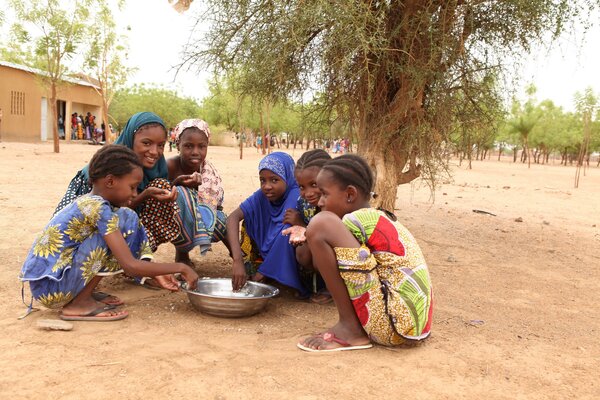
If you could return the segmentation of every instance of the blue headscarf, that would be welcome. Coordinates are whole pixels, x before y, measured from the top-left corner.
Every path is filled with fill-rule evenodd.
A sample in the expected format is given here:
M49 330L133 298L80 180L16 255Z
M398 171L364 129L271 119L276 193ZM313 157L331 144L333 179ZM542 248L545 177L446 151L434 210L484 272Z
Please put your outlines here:
M125 146L133 150L133 145L135 133L144 125L152 123L158 123L166 129L163 120L157 115L151 112L138 112L131 117L127 122L120 135L114 143ZM161 156L152 168L143 168L144 177L138 188L139 191L143 191L154 178L168 178L168 168L164 156ZM85 166L82 170L82 172L87 179L89 179L89 174L88 170L89 166Z
M262 159L259 164L259 172L266 169L276 174L286 182L286 190L282 198L275 202L269 201L259 189L243 202L240 207L244 215L246 231L257 245L264 261L259 268L259 272L284 284L298 289L303 295L307 293L299 278L294 249L289 243L289 239L281 234L282 230L290 226L282 224L285 212L289 208L295 209L300 192L294 174L294 160L288 154L281 152L274 152Z

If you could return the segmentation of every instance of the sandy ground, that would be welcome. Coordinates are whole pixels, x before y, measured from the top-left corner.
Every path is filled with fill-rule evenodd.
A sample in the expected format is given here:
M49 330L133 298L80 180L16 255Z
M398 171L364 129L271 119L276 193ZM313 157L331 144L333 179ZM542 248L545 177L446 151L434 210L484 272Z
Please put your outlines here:
M280 398L307 399L378 397L441 398L537 399L600 399L600 344L600 168L591 168L578 189L573 189L574 167L532 166L493 161L475 162L473 171L454 167L454 179L437 188L433 204L428 189L420 183L400 187L396 212L418 240L429 263L437 302L432 337L416 348L375 348L365 351L314 355L302 352L294 346L301 337L332 325L336 319L336 308L295 301L289 291L272 301L265 312L247 319L221 319L195 313L184 294L136 288L115 278L104 286L127 301L128 320L109 323L76 323L72 332L49 332L36 329L36 319L57 317L56 311L39 311L22 320L16 320L24 311L17 274L36 234L44 227L73 174L90 159L97 147L79 144L63 145L61 154L53 154L51 144L0 143L0 352L0 398L21 399L48 397L67 399L148 399L171 398L197 399ZM241 162L235 148L210 147L209 156L223 176L226 192L226 211L230 211L258 186L256 167L260 156L251 148ZM206 257L193 254L200 276L228 276L230 263L222 244ZM166 262L175 256L172 246L161 246L157 259ZM486 210L498 216L473 213L473 209Z

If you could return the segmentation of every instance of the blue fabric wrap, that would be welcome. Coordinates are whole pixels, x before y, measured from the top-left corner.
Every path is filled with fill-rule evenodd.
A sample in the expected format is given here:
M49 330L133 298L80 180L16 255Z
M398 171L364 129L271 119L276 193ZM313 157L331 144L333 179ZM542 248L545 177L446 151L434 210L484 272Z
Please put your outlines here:
M164 121L157 115L151 112L140 112L135 114L129 119L120 135L114 143L115 144L123 145L133 150L133 145L135 133L144 125L152 123L157 123L165 127ZM148 186L150 182L156 178L168 178L168 168L164 156L161 156L154 166L151 168L143 168L144 177L138 188L139 192L143 190ZM89 180L88 164L80 172Z
M295 209L300 192L294 176L294 162L291 156L282 152L275 152L262 159L259 165L259 172L264 169L268 169L282 178L286 184L286 191L280 200L275 203L268 200L260 189L254 193L240 205L244 218L247 233L255 242L264 261L258 269L260 273L281 283L299 290L302 294L306 294L307 290L301 283L296 262L294 249L290 244L288 238L281 234L282 230L290 226L282 224L285 212L288 208Z

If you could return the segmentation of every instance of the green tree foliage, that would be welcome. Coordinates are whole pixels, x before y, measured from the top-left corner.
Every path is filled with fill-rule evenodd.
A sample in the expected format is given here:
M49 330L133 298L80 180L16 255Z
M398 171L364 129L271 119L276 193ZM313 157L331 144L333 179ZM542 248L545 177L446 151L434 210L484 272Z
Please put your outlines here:
M577 166L575 178L575 188L578 188L581 168L586 160L589 164L590 150L590 144L592 136L592 118L598 109L598 98L591 88L589 87L582 93L576 91L575 98L576 108L582 117L583 129L583 133L577 160Z
M478 0L422 1L338 1L334 0L292 1L250 0L246 1L206 0L207 11L198 17L213 23L206 36L189 45L184 62L229 71L236 69L245 71L238 84L257 98L278 101L293 94L322 93L325 101L320 103L324 108L341 113L354 129L359 140L359 150L373 166L377 175L378 202L386 208L394 209L397 184L409 182L422 174L433 183L443 157L444 146L454 128L451 123L460 119L458 102L469 101L487 85L486 77L497 70L503 57L528 51L531 45L552 33L555 38L595 2L580 3L563 0L514 0L483 2ZM467 112L470 121L475 116Z
M549 100L544 100L538 103L533 96L534 91L529 90L529 98L524 104L514 100L510 113L500 126L496 145L500 148L512 148L514 152L514 161L517 161L517 149L522 146L521 160L524 162L528 159L527 146L530 151L530 161L537 163L548 163L552 153L559 153L561 157L561 163L568 166L578 159L581 164L584 158L589 159L591 153L600 149L600 116L597 110L597 98L590 88L584 92L575 94L576 112L566 112ZM589 126L587 137L585 130L586 122Z
M540 119L542 114L540 108L537 106L535 98L536 89L532 84L527 88L528 100L522 104L518 101L514 99L511 111L511 116L508 122L513 131L519 135L520 137L523 148L523 161L527 161L529 168L531 163L531 150L529 140L529 136L533 129Z
M91 39L85 55L84 67L87 74L85 78L96 85L98 94L102 97L103 105L103 120L109 122L108 112L117 90L123 86L132 70L122 62L126 57L126 38L117 34L117 28L113 17L112 8L116 6L120 9L123 5L123 1L115 2L110 2L106 0L96 0L94 24L88 27L87 35ZM105 132L108 142L112 141L112 133L108 122L105 126Z
M154 112L164 120L168 128L173 127L182 120L188 118L202 118L201 109L195 99L179 96L176 91L157 87L150 87L143 85L135 85L135 86L117 91L115 95L111 106L110 113L119 130L121 130L129 118L137 112L144 111Z
M459 155L460 164L465 157L468 161L468 167L473 168L471 163L474 151L477 159L484 158L494 146L501 122L505 118L501 100L495 90L496 81L494 76L490 75L485 78L485 84L481 86L481 91L472 93L471 97L455 101L456 108L455 113L455 121L451 125L453 129L451 139ZM458 91L455 95L461 97L468 92ZM462 85L470 85L466 80Z
M240 122L238 119L238 106L240 99L221 82L215 78L209 84L209 96L203 99L201 107L201 112L205 120L212 125L224 125L228 130L235 131L240 127Z
M564 112L561 107L557 107L551 100L543 100L537 107L538 120L530 132L529 143L534 150L533 159L534 163L547 163L551 153L556 151L566 154L575 144L575 136L577 136L577 131L578 125L574 119L572 114Z
M212 125L222 125L232 131L249 131L255 134L261 134L260 113L264 102L260 99L253 99L250 95L242 93L236 86L234 78L213 78L209 84L209 95L203 99L201 107L201 115ZM287 133L289 139L286 144L295 139L308 139L314 137L322 138L328 135L329 124L323 124L323 120L317 117L321 115L319 110L315 113L311 113L315 107L300 104L283 99L271 106L267 122L265 113L263 116L263 125L268 124L272 135L279 136L283 133Z
M12 32L22 45L27 48L31 45L34 62L32 66L37 67L46 73L39 76L47 88L53 131L54 151L58 153L59 149L57 101L57 87L62 84L67 71L66 62L73 59L78 45L84 41L91 0L77 0L69 2L62 2L58 0L36 0L24 1L14 0L10 2L19 22L13 25ZM29 30L36 30L36 35L32 35Z

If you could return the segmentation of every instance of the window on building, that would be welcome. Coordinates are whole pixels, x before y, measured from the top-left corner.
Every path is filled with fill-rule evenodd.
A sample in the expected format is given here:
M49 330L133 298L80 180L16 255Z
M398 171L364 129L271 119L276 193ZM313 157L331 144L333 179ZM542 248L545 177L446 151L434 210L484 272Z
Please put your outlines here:
M25 92L11 91L11 114L16 115L24 115L25 113Z

